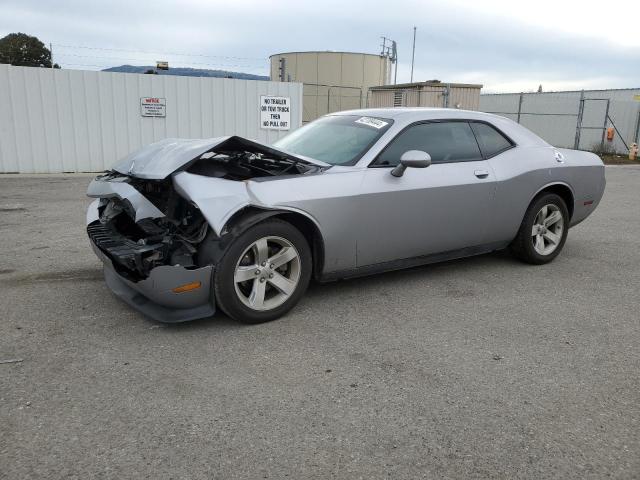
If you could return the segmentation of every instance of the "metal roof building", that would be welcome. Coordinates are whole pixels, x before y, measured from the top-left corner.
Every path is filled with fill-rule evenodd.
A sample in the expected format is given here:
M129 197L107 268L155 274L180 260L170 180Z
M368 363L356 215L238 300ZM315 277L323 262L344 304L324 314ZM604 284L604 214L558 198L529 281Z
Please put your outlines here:
M367 104L371 107L433 107L456 108L468 110L478 110L480 102L480 92L483 85L477 84L445 83L438 81L419 82L371 87Z

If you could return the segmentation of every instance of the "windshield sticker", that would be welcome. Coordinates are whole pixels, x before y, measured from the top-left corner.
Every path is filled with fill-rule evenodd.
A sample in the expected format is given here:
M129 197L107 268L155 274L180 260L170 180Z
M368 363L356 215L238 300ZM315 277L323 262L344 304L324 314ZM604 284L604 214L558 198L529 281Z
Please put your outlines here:
M383 121L379 119L370 117L360 117L359 119L355 120L355 123L357 123L369 126L378 129L380 129L388 125L388 122Z

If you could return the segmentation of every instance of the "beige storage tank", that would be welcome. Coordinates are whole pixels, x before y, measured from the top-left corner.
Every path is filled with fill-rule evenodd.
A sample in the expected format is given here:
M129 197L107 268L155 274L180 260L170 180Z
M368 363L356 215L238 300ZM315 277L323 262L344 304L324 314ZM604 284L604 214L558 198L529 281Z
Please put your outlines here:
M365 107L369 87L391 83L391 62L388 57L375 54L323 51L312 51L310 52L292 52L270 55L270 76L272 81L297 82L303 83L303 122L307 122L331 112Z

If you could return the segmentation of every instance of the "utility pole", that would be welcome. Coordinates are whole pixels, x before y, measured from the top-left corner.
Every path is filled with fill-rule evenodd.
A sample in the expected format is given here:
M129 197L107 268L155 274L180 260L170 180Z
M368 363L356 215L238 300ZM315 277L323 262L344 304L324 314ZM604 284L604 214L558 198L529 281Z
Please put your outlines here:
M49 44L50 48L50 52L51 68L54 68L53 54L52 43Z
M416 32L416 28L414 25L413 34L413 40L412 55L411 70L411 74L410 81L412 84L413 80L414 63L415 53L415 48Z
M393 41L393 56L395 65L394 80L394 85L397 84L397 76L398 64L397 45L395 41Z

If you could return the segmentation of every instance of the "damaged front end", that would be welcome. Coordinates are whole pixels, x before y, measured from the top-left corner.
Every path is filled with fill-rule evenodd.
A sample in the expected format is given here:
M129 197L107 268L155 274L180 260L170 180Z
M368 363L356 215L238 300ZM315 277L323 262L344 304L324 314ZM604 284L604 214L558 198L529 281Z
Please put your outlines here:
M98 196L98 220L89 224L87 230L91 241L110 256L123 276L135 281L146 278L152 269L161 265L178 265L188 268L196 267L197 247L207 234L208 224L197 207L180 197L172 186L170 180L152 181L141 180L112 172L96 178L89 188L88 196ZM133 203L131 197L143 196ZM111 188L114 184L119 186L115 189Z
M88 196L97 197L88 210L87 232L94 250L104 264L106 282L113 292L127 303L158 321L169 322L185 321L214 315L215 309L210 292L213 267L209 265L197 266L197 248L207 234L208 225L197 208L177 195L169 180L144 181L112 172L95 178L88 190Z
M224 223L233 212L252 203L245 182L253 178L304 174L321 170L321 165L239 137L212 140L167 140L153 144L129 156L108 172L95 178L89 186L87 195L96 199L91 205L87 214L87 232L94 250L104 263L106 282L113 292L130 305L158 321L175 322L211 316L216 311L211 287L214 266L209 255L201 255L203 241L220 238ZM206 207L207 215L203 214L201 207ZM210 208L211 202L216 203L216 208Z

